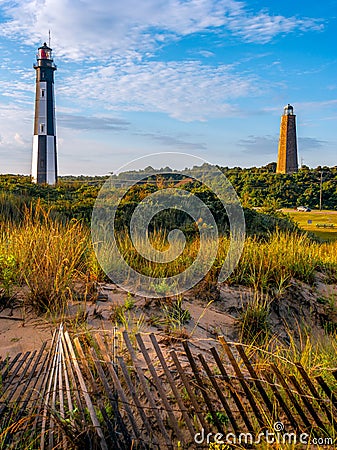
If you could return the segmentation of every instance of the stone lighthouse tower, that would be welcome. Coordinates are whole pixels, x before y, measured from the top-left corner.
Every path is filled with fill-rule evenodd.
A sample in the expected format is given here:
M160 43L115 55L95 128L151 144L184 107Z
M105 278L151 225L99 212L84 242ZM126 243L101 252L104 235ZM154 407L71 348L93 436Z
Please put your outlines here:
M55 104L54 103L54 72L57 68L53 62L52 53L52 49L45 43L38 48L37 61L34 65L36 72L35 118L34 125L33 150L32 161L32 181L40 184L44 183L54 185L57 181L57 162L56 139Z
M280 133L278 151L278 160L277 164L276 173L293 173L298 171L297 141L296 130L296 117L294 114L293 107L289 104L284 107L284 113L281 119Z

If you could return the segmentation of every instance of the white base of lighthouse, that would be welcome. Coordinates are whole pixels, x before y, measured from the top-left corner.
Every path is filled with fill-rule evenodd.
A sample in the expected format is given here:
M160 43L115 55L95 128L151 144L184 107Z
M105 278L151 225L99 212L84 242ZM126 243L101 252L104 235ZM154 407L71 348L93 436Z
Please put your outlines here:
M33 140L32 169L32 181L36 183L44 183L53 185L57 182L56 149L56 137L47 135L34 135Z

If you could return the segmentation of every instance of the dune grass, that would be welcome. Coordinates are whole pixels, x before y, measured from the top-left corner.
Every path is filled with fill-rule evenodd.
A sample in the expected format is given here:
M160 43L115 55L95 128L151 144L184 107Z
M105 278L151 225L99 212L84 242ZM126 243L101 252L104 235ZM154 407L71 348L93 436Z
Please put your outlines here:
M325 272L333 279L336 273L337 265L337 242L320 244L312 241L306 234L275 232L267 240L259 241L255 238L247 238L241 259L230 280L232 282L249 286L257 290L265 290L276 289L281 292L287 285L292 277L310 284L314 281L315 270Z
M13 282L27 286L27 303L39 311L54 310L63 310L71 296L73 282L82 277L89 279L102 280L105 276L97 261L90 239L90 231L87 226L76 220L64 221L58 219L38 205L33 208L25 208L23 220L19 223L8 220L0 222L0 287L7 283L7 290ZM296 279L311 284L314 280L316 270L325 273L330 281L336 281L337 265L337 242L317 243L304 233L275 231L267 238L247 237L238 266L226 282L229 284L245 285L256 290L278 295L286 289L291 279ZM134 269L149 276L163 278L182 273L193 262L200 250L205 261L209 258L208 254L210 249L218 245L217 255L208 276L212 282L216 282L219 271L226 258L229 242L228 237L221 237L217 243L210 238L201 249L198 237L187 241L184 250L180 253L181 247L173 250L173 254L180 255L168 263L159 263L148 261L138 254L130 239L121 234L119 241L119 250ZM167 250L169 243L158 233L152 237L152 244L156 249ZM119 270L117 259L111 253L111 273Z
M13 268L13 277L18 285L26 286L27 297L25 303L39 312L53 311L63 311L71 295L73 282L88 272L91 259L89 243L89 231L78 221L63 222L52 219L49 212L38 207L33 210L26 208L21 225L9 222L2 222L0 226L0 255L4 258L14 261Z
M257 291L270 291L281 294L293 278L310 284L314 281L315 271L325 272L331 281L336 280L337 258L337 242L319 243L314 241L304 233L297 233L276 231L270 234L269 238L262 240L256 237L247 237L239 263L227 281L230 284L236 284L248 286ZM181 273L195 260L198 251L202 252L206 262L208 257L208 250L216 245L212 239L206 242L205 248L200 249L200 242L198 238L187 242L184 250L172 263L160 264L146 260L138 254L130 239L122 235L120 242L120 249L125 259L134 269L143 274L162 278ZM230 240L226 237L220 237L218 244L218 251L210 275L213 282L217 280L218 273L226 258ZM117 259L111 253L109 266L111 273L119 270ZM155 242L156 248L165 249L162 237Z

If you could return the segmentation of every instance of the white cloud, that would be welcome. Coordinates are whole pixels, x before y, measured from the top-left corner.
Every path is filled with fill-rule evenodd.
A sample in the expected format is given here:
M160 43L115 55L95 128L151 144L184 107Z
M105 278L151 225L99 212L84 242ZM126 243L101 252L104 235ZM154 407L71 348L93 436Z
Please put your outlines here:
M278 140L278 136L273 136L269 135L263 136L255 136L251 135L244 139L241 139L238 143L239 146L243 148L245 153L250 153L262 155L271 155L277 153Z
M15 152L19 152L28 150L31 151L33 127L33 115L31 111L13 104L5 105L0 105L0 121L2 124L6 123L6 127L3 127L0 143L0 147L4 155L8 155L6 159L11 158L15 158Z
M8 81L0 80L0 91L2 96L8 97L16 101L26 101L31 99L31 95L34 91L34 86L33 82L27 83L15 79L15 81Z
M299 137L298 139L299 147L302 151L303 148L305 151L310 150L316 150L326 146L328 143L328 141L322 140L316 138L308 137Z
M206 58L213 57L215 56L215 53L205 50L200 50L198 53L202 56Z
M246 13L243 8L230 16L228 27L235 35L242 37L245 41L250 42L266 43L273 39L276 35L290 33L297 30L301 32L311 30L319 31L323 29L322 21L317 19L290 17L289 18L279 15L272 16L267 12L261 12L256 15Z
M0 104L0 123L7 124L2 127L1 133L0 146L0 169L1 173L30 173L30 169L32 146L33 120L32 112L15 104L3 105Z
M251 135L244 139L241 139L238 143L239 146L243 148L244 153L248 154L261 155L276 155L277 153L279 136L275 135L255 136ZM316 150L326 146L328 143L327 141L316 139L318 138L306 137L298 137L298 146L301 151L305 151Z
M315 19L275 16L266 11L252 13L245 3L233 0L144 0L140 3L135 0L126 0L119 2L108 0L5 0L0 3L0 7L5 13L5 19L0 25L0 32L15 39L20 38L27 44L35 44L47 38L49 28L52 32L52 46L57 49L57 61L67 58L75 60L76 65L66 64L72 74L67 77L64 67L62 84L56 84L57 96L64 95L71 99L73 104L79 101L86 105L99 105L104 110L161 112L180 120L191 121L239 114L234 100L244 97L254 96L258 93L257 80L247 73L240 74L231 66L206 64L196 61L158 61L160 48L166 43L196 33L218 32L220 41L224 33L230 32L241 39L251 42L267 42L278 34L320 28ZM23 71L20 75L22 82L17 84L14 92L10 83L3 81L2 88L3 95L15 95L17 100L26 100L25 92L31 95L34 87L33 83L27 84L28 74ZM212 52L198 48L204 57L212 56Z
M234 72L231 66L220 66L216 67L203 65L196 61L168 62L145 62L141 63L129 61L116 61L114 65L110 65L89 70L84 74L74 74L64 81L59 90L65 97L81 99L87 103L91 100L101 103L105 109L124 111L139 111L162 112L183 121L202 120L211 117L218 117L237 114L236 108L229 102L238 98L249 95L255 95L258 91L254 77L242 76ZM80 91L77 86L81 86Z
M21 146L25 145L25 142L21 134L17 132L14 134L14 138L15 142Z
M185 138L190 136L169 135L157 132L156 133L150 132L152 133L142 133L135 133L143 137L148 137L153 140L165 146L172 147L176 150L178 149L186 151L207 150L207 144L200 142L190 142Z
M48 34L48 28L52 30L54 40L59 54L78 59L89 57L100 57L112 51L124 51L128 49L151 48L156 40L162 42L166 37L182 36L209 28L223 26L225 14L231 9L232 0L191 0L187 1L175 0L145 0L140 3L134 0L127 0L120 2L105 0L98 0L94 2L87 0L24 0L18 3L5 2L5 10L9 20L1 26L3 33L11 35L22 35L31 43L36 43L36 39L45 39Z
M99 116L100 117L79 115L67 113L59 113L57 116L57 121L59 126L76 130L83 130L87 131L91 130L110 131L117 131L126 130L130 124L130 123L125 120L119 118Z
M275 16L266 11L249 12L245 3L231 0L145 0L141 2L134 0L126 0L119 2L108 0L26 0L18 2L4 1L2 7L8 20L0 25L0 31L6 35L23 37L26 43L34 44L47 38L49 29L52 29L53 41L59 56L66 56L78 60L85 58L92 59L109 56L112 52L123 53L127 50L141 51L155 49L164 42L194 33L224 29L246 41L267 43L276 35L297 31L318 30L324 25L317 19Z
M9 149L20 148L31 145L31 141L27 141L26 136L32 137L33 127L33 112L31 107L30 110L21 107L15 104L4 105L0 104L0 121L2 124L6 123L6 127L3 127L2 132L2 138L0 145Z

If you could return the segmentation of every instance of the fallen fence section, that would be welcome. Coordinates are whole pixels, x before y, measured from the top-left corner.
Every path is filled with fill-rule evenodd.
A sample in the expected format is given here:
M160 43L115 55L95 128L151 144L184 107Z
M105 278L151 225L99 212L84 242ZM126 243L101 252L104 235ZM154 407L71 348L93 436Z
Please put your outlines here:
M334 445L337 414L337 397L326 380L321 375L312 379L300 364L293 365L293 373L285 374L273 363L260 368L249 360L245 347L241 344L228 342L221 336L209 350L201 350L192 342L185 341L170 348L158 341L154 334L132 335L124 332L117 352L116 337L100 333L71 337L61 326L54 334L48 352L45 343L39 351L30 352L0 361L0 448L63 449L149 449L210 448L209 443L219 441L233 445L253 448L258 438L262 440L266 434L280 444L285 437L294 444L308 436L318 442ZM337 371L331 374L337 381Z

